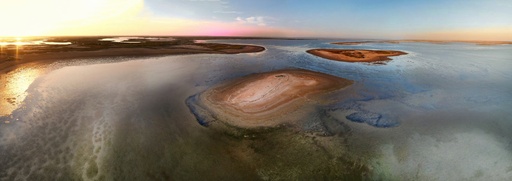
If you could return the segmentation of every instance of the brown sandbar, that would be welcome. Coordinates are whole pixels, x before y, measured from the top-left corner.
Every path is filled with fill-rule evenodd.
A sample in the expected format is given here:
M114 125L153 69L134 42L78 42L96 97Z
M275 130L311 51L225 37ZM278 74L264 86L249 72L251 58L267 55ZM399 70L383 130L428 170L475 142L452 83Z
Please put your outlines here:
M343 88L352 84L353 81L321 73L298 69L293 70L282 70L264 73L253 74L233 80L210 89L204 92L201 96L200 100L212 111L221 118L220 120L234 126L248 128L274 126L281 124L283 119L274 119L287 113L292 112L307 103L320 101L318 95Z
M332 60L347 62L360 62L377 63L381 63L382 61L386 61L391 60L390 56L396 56L408 54L402 51L386 50L366 50L344 49L313 49L306 52L324 58Z

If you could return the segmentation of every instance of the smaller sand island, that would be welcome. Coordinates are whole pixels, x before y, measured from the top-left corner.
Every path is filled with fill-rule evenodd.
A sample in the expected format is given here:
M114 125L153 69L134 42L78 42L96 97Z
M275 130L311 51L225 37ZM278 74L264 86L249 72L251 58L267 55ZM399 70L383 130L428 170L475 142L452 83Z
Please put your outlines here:
M321 102L319 95L332 91L341 89L352 84L353 81L321 73L314 72L306 70L294 69L296 70L282 70L264 73L253 74L233 80L215 87L211 88L204 92L197 98L196 103L214 115L218 120L233 126L244 128L266 127L270 127L282 124L284 119L276 119L296 110L305 104L316 103ZM198 117L196 110L192 110L195 106L189 106L193 113Z
M391 60L390 56L396 56L408 54L402 51L386 50L366 50L344 49L313 49L306 52L324 58L332 60L347 62L363 62L380 64L384 61Z

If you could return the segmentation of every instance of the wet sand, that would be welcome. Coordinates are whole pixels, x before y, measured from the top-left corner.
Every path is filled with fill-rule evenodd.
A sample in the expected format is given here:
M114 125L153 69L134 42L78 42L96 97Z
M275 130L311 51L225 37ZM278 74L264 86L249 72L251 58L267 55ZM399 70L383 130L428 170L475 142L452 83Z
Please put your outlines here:
M284 119L275 119L294 111L305 104L323 102L317 95L344 88L352 84L353 81L321 73L297 69L295 70L282 70L264 73L253 74L233 80L210 89L201 94L200 101L222 121L234 126L244 128L267 127L277 126L282 123Z
M313 49L306 52L324 58L332 60L347 62L358 62L377 63L381 63L385 61L391 60L390 56L396 56L408 54L402 51L386 50L364 50L342 49Z

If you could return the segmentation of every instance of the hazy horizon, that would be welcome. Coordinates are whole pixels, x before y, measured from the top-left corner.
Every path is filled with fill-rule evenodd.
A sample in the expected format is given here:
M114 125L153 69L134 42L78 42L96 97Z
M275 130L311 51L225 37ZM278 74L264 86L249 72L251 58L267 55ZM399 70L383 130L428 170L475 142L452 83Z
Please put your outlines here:
M512 2L500 0L484 1L430 1L426 2L406 1L388 1L384 2L372 1L323 1L319 2L303 1L268 1L196 0L173 0L169 1L155 0L74 0L70 1L50 0L44 1L22 0L3 2L0 8L0 15L7 17L4 21L5 26L0 29L0 37L45 36L187 36L226 36L249 37L322 38L369 39L418 39L441 40L491 40L512 41L512 23L511 14Z

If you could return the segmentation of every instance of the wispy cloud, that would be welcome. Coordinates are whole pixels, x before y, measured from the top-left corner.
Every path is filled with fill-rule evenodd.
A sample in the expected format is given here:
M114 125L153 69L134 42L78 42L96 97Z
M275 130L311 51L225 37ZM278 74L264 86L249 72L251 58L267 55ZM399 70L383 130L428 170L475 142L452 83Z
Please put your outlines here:
M214 13L227 14L244 14L242 12L236 11L214 11Z
M239 17L237 17L236 20L238 23L246 24L249 24L261 26L265 26L267 25L266 18L262 16L252 16L250 17L245 18Z
M200 2L223 2L223 0L189 0L187 1Z
M229 4L229 2L225 0L188 0L186 1L195 2L207 2L216 3L220 4L224 6L228 6Z

